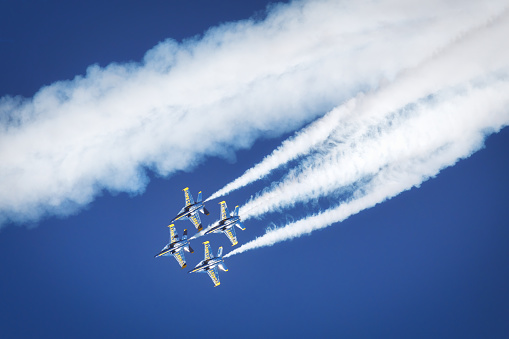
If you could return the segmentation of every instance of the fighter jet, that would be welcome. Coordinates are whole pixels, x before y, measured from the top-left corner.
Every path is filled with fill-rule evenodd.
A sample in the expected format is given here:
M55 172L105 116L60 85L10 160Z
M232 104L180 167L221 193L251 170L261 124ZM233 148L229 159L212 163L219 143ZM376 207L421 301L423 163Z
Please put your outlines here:
M198 194L197 202L195 203L192 196L189 192L189 188L187 187L183 190L185 193L185 203L186 205L182 208L178 214L171 222L181 219L187 219L191 221L197 229L200 232L203 228L198 212L200 212L206 215L210 215L209 214L208 210L204 207L204 203L202 201L202 194L201 190Z
M235 225L242 230L246 230L245 229L240 221L240 217L238 216L239 210L239 206L237 206L231 216L229 212L225 201L220 202L221 206L221 219L205 232L205 234L216 233L224 232L234 247L238 243L235 232L234 227Z
M224 271L228 271L226 266L222 257L222 252L223 248L219 246L217 257L211 257L211 250L210 246L209 241L203 243L205 247L205 259L199 263L197 265L194 269L187 273L192 273L196 272L201 273L208 273L213 282L215 287L221 284L220 283L218 272L218 268Z
M153 257L168 256L173 255L181 267L182 268L187 267L184 254L184 250L188 252L193 253L194 252L189 243L187 239L187 229L184 230L183 235L181 240L179 240L178 235L175 229L174 224L168 226L170 229L170 242L162 249L160 253Z

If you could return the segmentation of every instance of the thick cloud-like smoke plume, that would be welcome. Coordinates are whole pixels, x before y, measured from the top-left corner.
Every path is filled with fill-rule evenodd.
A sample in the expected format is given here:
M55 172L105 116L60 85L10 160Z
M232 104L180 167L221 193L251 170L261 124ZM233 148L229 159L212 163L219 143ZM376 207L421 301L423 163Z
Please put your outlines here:
M147 183L147 169L165 177L179 170L190 170L206 156L224 156L238 149L247 147L258 137L279 135L297 128L353 97L360 91L374 91L393 81L405 70L417 67L470 29L496 16L504 6L503 2L405 1L299 1L273 7L263 21L249 20L224 25L210 30L202 37L180 43L170 40L161 43L148 52L141 63L112 64L104 68L92 65L85 75L44 87L32 98L6 97L0 99L0 222L36 220L45 214L67 214L90 202L101 190L141 192Z

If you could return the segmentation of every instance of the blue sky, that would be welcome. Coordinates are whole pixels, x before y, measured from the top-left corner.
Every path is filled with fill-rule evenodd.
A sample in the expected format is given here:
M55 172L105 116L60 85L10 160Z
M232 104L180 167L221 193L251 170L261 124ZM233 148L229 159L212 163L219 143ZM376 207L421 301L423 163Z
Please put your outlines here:
M509 174L506 88L508 51L496 41L509 22L499 2L488 8L467 1L462 10L433 2L414 11L397 2L348 4L321 0L316 7L301 1L266 12L267 1L107 2L22 1L0 3L0 88L2 123L0 149L2 180L0 244L0 338L154 337L164 335L239 337L310 336L358 338L506 337L508 333L509 236L507 202ZM188 275L173 258L152 258L168 242L168 224L184 204L183 187L210 197L270 154L287 139L286 148L276 156L280 166L266 176L205 204L212 215L202 217L205 226L219 219L219 201L225 199L231 210L238 204L244 214L246 231L237 230L239 245L251 242L276 226L281 232L267 232L275 245L256 248L224 259L230 271L220 272L221 286L215 288L207 275ZM210 240L214 252L223 245L227 254L232 248L224 235L214 234L191 241L196 253L186 254L189 270L203 258L203 241ZM321 139L309 149L294 146L314 133ZM338 121L333 130L322 130L321 119ZM177 230L195 232L189 222L178 221ZM150 124L176 126L160 133ZM121 97L128 101L133 108L116 104ZM282 161L292 150L298 156ZM296 231L288 242L286 230ZM309 236L305 224L316 228ZM265 212L259 206L276 206Z

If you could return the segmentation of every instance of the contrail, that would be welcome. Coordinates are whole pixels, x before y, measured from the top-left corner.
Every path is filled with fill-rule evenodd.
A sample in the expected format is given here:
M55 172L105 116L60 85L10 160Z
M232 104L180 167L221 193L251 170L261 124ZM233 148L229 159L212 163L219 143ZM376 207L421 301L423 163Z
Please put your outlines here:
M103 191L141 193L149 182L148 170L165 177L181 170L192 170L208 156L228 156L239 149L250 147L257 138L278 136L295 130L363 92L375 91L393 80L405 70L417 66L470 28L499 13L506 4L502 1L464 1L457 4L452 1L404 1L400 0L356 1L319 0L315 1L296 1L271 7L264 20L251 19L212 28L201 37L178 42L168 39L148 51L142 61L125 64L113 63L106 67L90 66L85 74L41 88L33 98L0 97L0 223L34 221L46 215L64 215L77 211Z
M329 195L341 188L354 183L367 175L372 175L391 162L418 152L432 152L436 144L444 144L454 137L461 137L467 116L464 112L476 109L472 114L487 118L486 113L480 113L496 104L502 105L505 101L503 92L496 92L500 95L489 102L475 95L483 83L497 83L506 76L509 54L509 49L499 49L498 40L509 28L507 13L488 26L477 31L462 42L425 65L375 93L361 97L358 103L349 106L354 110L349 121L342 121L341 125L352 125L357 132L349 135L344 133L345 126L338 127L327 139L328 147L302 161L300 166L290 171L282 181L274 184L271 188L242 206L241 214L245 220L269 212L292 206L296 203ZM460 108L453 125L446 119L450 117L441 111L440 107L457 101L460 106L464 101L476 106ZM479 100L472 102L464 100L465 93L470 93ZM376 113L365 114L365 110L372 110ZM477 108L480 102L487 108ZM437 105L432 110L429 105ZM432 112L439 112L438 116Z
M245 244L224 256L227 257L264 246L271 246L276 243L304 235L346 219L350 216L393 197L404 191L421 184L425 180L438 174L441 169L453 165L459 160L467 157L477 150L482 147L485 135L498 131L509 124L509 99L506 94L509 90L509 68L503 79L481 89L471 89L467 92L468 98L459 98L443 103L444 107L434 110L435 118L443 113L447 115L440 123L451 122L441 128L442 132L449 130L455 135L447 140L437 143L427 140L434 145L424 152L418 152L401 155L383 167L366 183L361 185L351 193L352 198L341 203L336 207L289 224L283 227L268 231L265 235ZM412 130L411 125L418 124L422 121L410 121L400 128ZM461 124L463 128L456 128L457 121ZM457 113L463 109L468 115ZM405 142L409 139L401 138L400 142ZM426 139L420 141L426 144ZM432 145L422 145L426 148ZM483 108L484 104L490 107ZM426 116L431 112L425 112Z
M229 256L303 235L343 220L350 216L420 184L443 169L470 155L481 147L486 136L498 131L509 123L509 48L500 45L500 40L509 29L509 20L505 12L485 27L470 34L461 42L409 76L396 81L390 86L363 98L365 105L359 104L353 108L359 110L359 125L363 131L345 142L337 142L333 132L329 138L332 146L305 159L280 182L243 206L241 210L242 217L246 219L323 196L333 197L341 190L349 190L349 197L336 207L271 231L229 253ZM363 120L362 110L367 107L376 108L376 103L386 104L391 109L381 109L380 117L370 122ZM416 98L416 100L401 100L401 98Z
M322 146L321 144L325 142L334 130L338 134L338 129L342 130L343 135L347 136L352 132L343 121L352 115L351 105L347 103L332 110L323 117L300 131L293 137L288 139L279 147L266 157L259 163L247 170L244 174L211 195L207 200L211 200L223 196L232 192L266 176L273 170ZM459 36L457 31L453 32L442 32L442 34L449 34L446 40L422 40L428 49L428 53L424 53L411 64L409 63L401 64L401 67L394 69L394 78L400 74L407 72L409 68L415 68L423 62L428 62L430 58L448 45L454 45L455 40L459 39L463 35L467 29L477 28L481 22L472 19L471 26L465 25ZM431 31L435 28L441 26L443 22L438 21L426 28ZM488 20L492 20L493 13L487 16Z
M246 171L243 175L210 196L207 201L220 197L262 178L278 167L305 154L325 141L331 132L336 128L338 121L342 120L344 115L352 111L348 102L347 104L331 111L327 114L296 134L296 136L286 140L275 150L252 168Z

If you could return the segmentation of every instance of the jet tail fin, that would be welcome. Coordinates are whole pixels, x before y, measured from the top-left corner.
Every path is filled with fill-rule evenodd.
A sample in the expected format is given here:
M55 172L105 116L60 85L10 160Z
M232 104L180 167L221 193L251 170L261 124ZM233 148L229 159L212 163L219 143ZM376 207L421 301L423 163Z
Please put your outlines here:
M202 201L202 193L201 190L198 194L197 199L197 203L203 202Z
M222 255L223 247L221 247L223 246L219 247L218 251L218 255L216 256L221 257L222 257Z
M233 216L238 216L239 214L239 208L238 204L235 208L234 213L233 211Z

